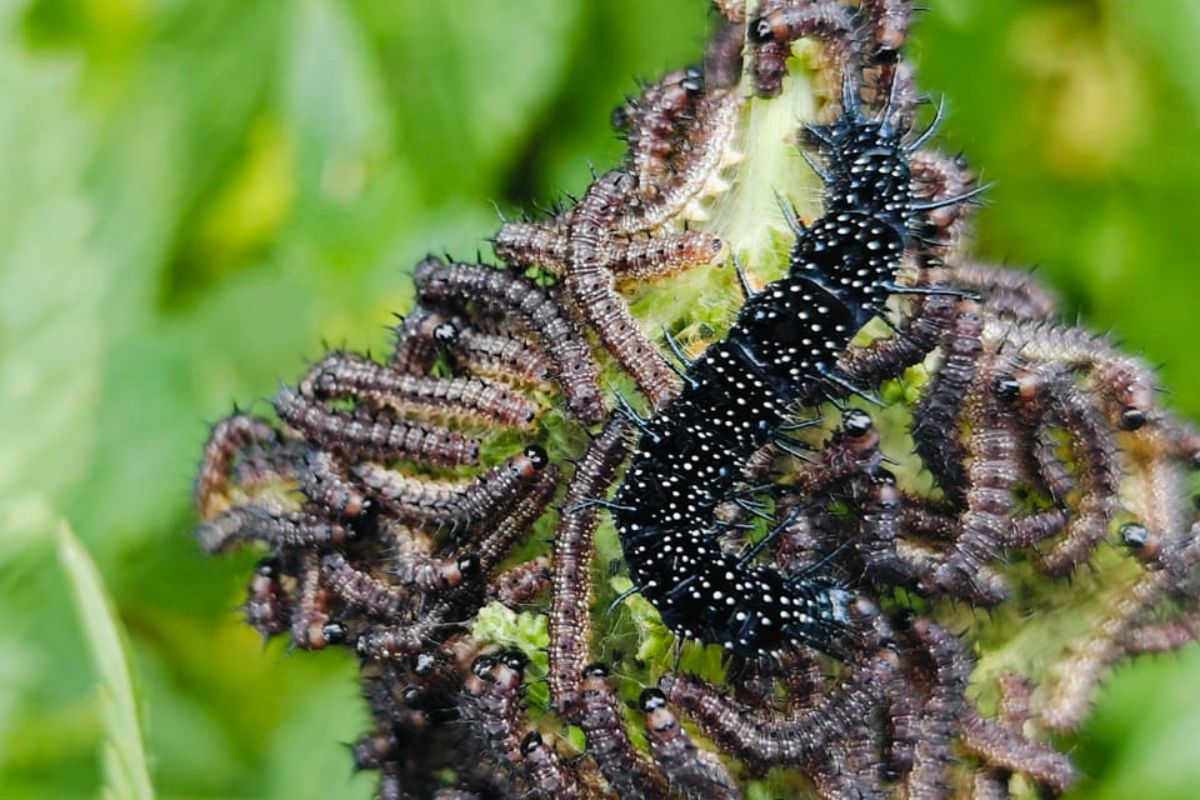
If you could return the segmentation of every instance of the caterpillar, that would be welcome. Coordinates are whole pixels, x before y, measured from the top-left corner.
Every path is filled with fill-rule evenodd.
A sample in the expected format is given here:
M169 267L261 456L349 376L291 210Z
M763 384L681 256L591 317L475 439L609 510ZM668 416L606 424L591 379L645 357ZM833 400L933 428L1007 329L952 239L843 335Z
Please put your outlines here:
M571 413L587 424L599 423L606 415L598 382L597 367L587 340L564 313L554 299L531 282L497 269L479 265L455 264L450 265L431 257L420 263L414 273L414 281L422 299L453 304L473 302L484 309L510 316L533 335L555 363L561 387Z
M651 753L674 791L689 800L733 800L741 796L737 786L717 756L695 744L670 708L663 693L655 688L647 688L639 698L639 706L645 715L645 729Z
M847 80L841 118L830 124L805 129L823 164L817 167L825 185L825 215L806 228L798 223L787 276L748 298L726 337L686 366L681 394L654 417L636 420L641 432L627 477L611 508L635 587L658 609L666 625L684 638L718 643L742 656L765 656L799 643L832 653L845 629L851 593L813 575L786 578L773 568L752 565L752 558L727 551L718 539L713 510L730 496L742 468L753 453L776 440L789 421L789 407L840 397L856 389L837 370L838 359L858 330L882 310L920 214L933 206L914 199L908 157L929 134L909 144L887 118L867 119L858 105L855 82ZM962 196L938 201L938 205L962 202Z
M531 488L533 480L548 463L547 455L539 445L529 445L519 454L468 482L430 480L412 477L372 462L356 465L350 470L369 496L403 522L447 526L455 530L465 529L504 513Z
M455 466L478 463L479 441L442 427L416 421L400 421L383 412L365 412L361 410L351 413L331 410L314 400L285 387L281 389L275 400L276 411L283 421L321 446L351 458L399 459L406 458L439 465Z
M580 683L578 715L575 721L584 732L587 740L586 752L604 776L614 794L622 798L641 798L645 800L665 800L670 795L665 778L655 767L652 761L634 746L627 731L620 703L613 687L609 681L609 670L604 664L592 664L584 669Z
M498 426L526 429L532 426L538 410L536 402L501 386L476 378L438 378L407 374L357 355L333 351L312 367L299 386L302 395L318 399L353 398L376 408L389 408L401 414L456 422L462 425L483 427Z

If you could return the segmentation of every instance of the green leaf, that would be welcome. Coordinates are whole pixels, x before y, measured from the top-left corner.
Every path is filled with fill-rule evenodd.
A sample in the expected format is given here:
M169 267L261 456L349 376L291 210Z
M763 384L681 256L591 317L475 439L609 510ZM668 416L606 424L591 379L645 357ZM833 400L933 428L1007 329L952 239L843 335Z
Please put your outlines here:
M73 589L77 610L98 675L106 739L103 758L107 783L103 796L117 800L152 800L154 793L149 776L132 681L118 622L104 590L100 576L86 550L63 522L58 535L59 558Z

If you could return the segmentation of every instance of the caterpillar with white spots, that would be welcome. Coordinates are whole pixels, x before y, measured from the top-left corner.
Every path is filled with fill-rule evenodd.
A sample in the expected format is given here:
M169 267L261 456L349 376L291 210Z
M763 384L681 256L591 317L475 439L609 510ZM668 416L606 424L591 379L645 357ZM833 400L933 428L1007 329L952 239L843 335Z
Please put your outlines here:
M728 334L687 366L682 393L653 418L639 421L641 432L626 480L611 506L635 588L657 608L667 626L684 638L716 643L747 658L768 655L798 644L836 653L853 594L816 575L787 576L768 566L752 563L756 548L746 557L723 547L715 509L730 497L749 457L786 431L793 407L842 397L855 389L837 369L838 359L858 330L882 311L921 213L935 206L915 199L908 159L928 135L908 144L885 110L880 119L868 119L861 110L856 87L847 82L841 117L831 124L806 128L806 140L817 149L821 164L815 166L824 182L825 215L807 227L795 223L797 240L791 252L789 274L748 298ZM938 207L967 199L959 197L937 202Z

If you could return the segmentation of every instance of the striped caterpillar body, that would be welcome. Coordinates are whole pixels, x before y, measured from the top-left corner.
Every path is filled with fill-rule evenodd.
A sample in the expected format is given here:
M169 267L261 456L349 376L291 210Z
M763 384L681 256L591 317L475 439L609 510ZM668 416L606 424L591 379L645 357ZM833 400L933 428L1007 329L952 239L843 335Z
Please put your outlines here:
M843 116L831 125L808 128L807 137L822 155L826 214L807 228L796 225L798 238L791 254L789 274L748 299L726 338L711 345L687 370L682 393L658 415L639 424L642 430L628 476L612 507L633 582L677 635L720 644L741 656L768 655L796 643L834 651L844 628L850 593L814 576L789 577L725 549L718 539L713 510L728 498L748 458L777 437L791 407L838 397L853 389L836 371L837 360L857 331L883 309L920 207L912 198L907 146L889 122L865 119L848 85Z

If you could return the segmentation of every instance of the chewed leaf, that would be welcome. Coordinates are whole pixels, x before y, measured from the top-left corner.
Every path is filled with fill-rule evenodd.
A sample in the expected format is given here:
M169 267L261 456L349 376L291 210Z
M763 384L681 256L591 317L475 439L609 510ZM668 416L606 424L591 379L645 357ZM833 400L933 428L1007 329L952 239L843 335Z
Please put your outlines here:
M73 590L79 616L97 672L106 740L104 747L103 762L106 783L104 797L116 800L150 800L155 796L149 775L132 682L118 621L104 589L101 578L89 554L64 522L59 531L59 558Z

